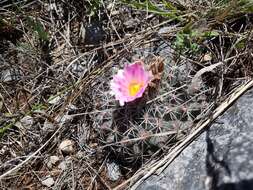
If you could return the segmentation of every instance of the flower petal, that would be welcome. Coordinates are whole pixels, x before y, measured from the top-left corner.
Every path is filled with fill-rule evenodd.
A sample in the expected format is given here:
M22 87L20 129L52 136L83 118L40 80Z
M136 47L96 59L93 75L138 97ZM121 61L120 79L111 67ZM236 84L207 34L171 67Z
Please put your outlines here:
M150 81L152 76L150 72L144 70L144 63L141 61L137 61L133 63L133 64L125 66L123 70L119 70L117 74L114 76L110 84L111 89L112 93L119 102L121 106L123 106L125 102L129 102L134 100L142 96Z

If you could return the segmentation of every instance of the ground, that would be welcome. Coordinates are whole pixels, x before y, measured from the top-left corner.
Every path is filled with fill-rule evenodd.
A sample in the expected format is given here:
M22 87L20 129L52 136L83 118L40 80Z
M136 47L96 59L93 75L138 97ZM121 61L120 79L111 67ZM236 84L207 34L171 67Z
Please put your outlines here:
M153 1L105 1L101 0L81 1L7 1L0 2L0 179L0 189L43 189L47 188L62 189L120 189L122 184L148 163L155 162L171 151L192 132L199 121L212 115L213 110L223 102L238 86L246 83L252 76L252 46L253 2L249 0L232 1L214 0L210 2L205 0ZM110 91L110 82L119 69L137 60L142 60L146 69L152 71L155 78L142 97L121 107Z

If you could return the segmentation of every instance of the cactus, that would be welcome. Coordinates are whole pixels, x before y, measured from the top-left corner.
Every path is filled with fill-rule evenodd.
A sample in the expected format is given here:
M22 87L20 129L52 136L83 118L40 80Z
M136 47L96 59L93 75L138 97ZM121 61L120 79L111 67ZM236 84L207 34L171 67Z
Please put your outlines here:
M110 93L109 83L107 81L112 78L113 68L98 79L96 88L94 88L93 93L96 98L96 105L94 111L91 115L93 122L93 126L95 130L99 135L99 145L104 148L103 151L110 152L111 158L116 160L124 166L129 166L136 167L149 160L152 156L160 154L166 148L168 144L173 144L185 134L196 118L202 111L202 104L206 101L204 88L193 94L188 93L188 87L192 77L189 73L190 66L184 63L174 64L164 61L164 66L160 78L156 82L155 86L148 87L144 96L132 102L127 103L124 107L120 107L118 103ZM153 57L154 59L145 58L147 66L152 64L158 57ZM199 96L204 96L204 98L198 99Z

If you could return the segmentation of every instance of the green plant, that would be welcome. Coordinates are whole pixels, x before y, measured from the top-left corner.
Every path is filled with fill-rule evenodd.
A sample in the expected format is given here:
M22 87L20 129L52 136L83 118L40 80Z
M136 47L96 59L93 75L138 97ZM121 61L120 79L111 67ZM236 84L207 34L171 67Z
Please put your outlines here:
M32 110L30 111L34 111L43 110L47 108L46 106L40 103L37 103L32 106Z
M121 0L122 4L123 3L139 10L148 11L146 12L152 13L165 17L172 19L178 20L182 20L181 16L180 15L180 11L171 3L164 0L162 0L162 2L163 8L161 8L157 5L149 0L146 0L143 2L135 0L130 0L132 1L126 0Z
M196 53L199 51L199 47L202 41L212 37L215 37L219 35L219 33L215 31L200 31L196 29L192 29L191 27L186 26L183 30L179 31L176 35L176 40L175 38L174 45L175 49L183 53Z
M7 130L11 128L12 126L13 128L14 122L13 122L11 123L10 123L3 125L4 126L0 128L0 139L7 131Z
M100 8L102 4L101 5L101 0L89 0L87 5L88 15L92 17L93 16L97 15L98 11Z
M37 33L39 40L40 40L43 42L50 40L48 38L48 34L45 30L43 26L40 22L41 21L36 20L33 18L29 16L27 16L26 19L28 26L30 29Z
M196 32L192 31L188 32L190 33L178 32L176 35L176 39L174 43L175 48L179 51L182 52L192 52L194 53L198 51L198 44L195 42Z
M238 2L238 6L241 7L241 11L245 13L252 13L253 11L253 0L241 0Z

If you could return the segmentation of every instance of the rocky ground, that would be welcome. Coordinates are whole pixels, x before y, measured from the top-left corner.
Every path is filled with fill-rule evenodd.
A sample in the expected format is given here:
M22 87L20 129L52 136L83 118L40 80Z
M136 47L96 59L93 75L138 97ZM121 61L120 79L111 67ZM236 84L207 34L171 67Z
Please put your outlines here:
M229 1L154 1L105 1L101 0L79 1L7 1L0 1L0 189L128 189L128 180L133 184L138 178L133 178L149 164L155 163L172 151L194 131L197 123L211 116L214 110L241 85L246 84L252 77L252 43L253 6L251 0ZM145 67L161 78L154 81L155 85L149 87L143 97L122 107L118 103L110 93L109 83L115 73L125 65L140 59L145 63ZM202 164L205 157L205 141L201 141L196 145L203 150L202 160L196 160L200 173L205 171ZM225 181L221 178L215 184L219 187L224 183L239 183L238 179ZM187 156L189 162L198 155L193 149ZM215 131L210 131L210 141L219 139ZM188 180L187 176L180 176L182 180ZM174 181L171 187L179 188ZM192 166L185 164L189 171ZM228 130L225 125L221 130ZM224 154L222 150L216 154ZM193 186L199 189L203 186Z

